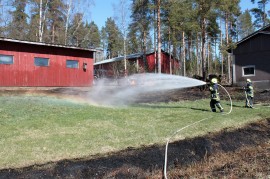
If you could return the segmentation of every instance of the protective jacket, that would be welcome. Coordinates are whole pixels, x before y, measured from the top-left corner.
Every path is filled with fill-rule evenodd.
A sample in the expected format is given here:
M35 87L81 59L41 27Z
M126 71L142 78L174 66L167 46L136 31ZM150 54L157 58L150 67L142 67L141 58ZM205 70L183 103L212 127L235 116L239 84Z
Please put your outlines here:
M211 99L218 101L220 101L220 97L218 91L218 86L215 82L215 84L211 84L210 88L209 89L211 93Z
M247 83L247 86L245 88L245 90L247 94L247 96L254 97L253 87L251 82Z

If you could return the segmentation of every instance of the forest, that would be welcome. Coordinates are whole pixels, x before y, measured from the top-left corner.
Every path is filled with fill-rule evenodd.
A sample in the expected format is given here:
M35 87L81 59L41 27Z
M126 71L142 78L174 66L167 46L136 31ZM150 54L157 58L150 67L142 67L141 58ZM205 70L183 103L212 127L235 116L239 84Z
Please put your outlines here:
M115 17L109 17L106 21L104 27L99 28L93 20L87 18L95 4L94 0L83 1L79 0L0 0L0 37L12 39L70 46L93 49L98 49L102 52L97 60L102 60L141 52L145 53L151 51L166 51L179 60L181 68L172 73L187 76L192 76L196 75L201 76L205 79L208 74L218 74L225 78L229 84L231 80L232 55L228 51L236 47L237 42L261 28L269 24L269 20L270 10L266 8L270 0L244 0L253 2L252 8L241 11L240 5L240 0L122 0L116 1L115 12L117 12ZM159 54L157 58L159 61Z

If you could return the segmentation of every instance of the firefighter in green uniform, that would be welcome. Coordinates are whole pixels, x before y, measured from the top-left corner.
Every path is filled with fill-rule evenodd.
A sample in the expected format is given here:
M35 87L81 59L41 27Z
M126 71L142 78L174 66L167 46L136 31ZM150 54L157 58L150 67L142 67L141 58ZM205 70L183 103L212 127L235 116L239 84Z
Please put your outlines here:
M246 95L246 100L245 107L252 108L253 108L253 103L254 93L252 83L250 79L247 79L246 82L246 86L244 88Z
M211 98L210 105L212 112L216 112L216 107L219 108L220 112L224 112L224 110L221 105L220 102L220 97L218 91L218 87L217 80L218 79L214 78L212 79L211 80L210 89L209 89L211 93Z

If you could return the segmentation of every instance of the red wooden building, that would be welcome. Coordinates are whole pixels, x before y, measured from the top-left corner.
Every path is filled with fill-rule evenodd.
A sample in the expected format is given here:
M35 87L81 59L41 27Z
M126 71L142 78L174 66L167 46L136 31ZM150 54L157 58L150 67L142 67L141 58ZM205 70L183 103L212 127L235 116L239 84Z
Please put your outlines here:
M144 72L153 73L158 72L158 62L157 58L158 54L154 52L150 52L145 54L145 59L146 59L144 63L144 55L143 53L139 53L128 55L127 54L126 58L130 64L134 64L136 69L136 73L140 73ZM94 63L94 69L97 76L113 77L114 75L114 64L119 62L123 62L125 57L121 56L115 58L109 59ZM166 52L162 51L161 54L161 73L172 74L179 74L180 67L179 62L179 60L174 58L173 56Z
M91 86L93 82L93 61L95 50L83 49L79 48L33 42L22 41L0 38L0 86L3 87L84 87Z

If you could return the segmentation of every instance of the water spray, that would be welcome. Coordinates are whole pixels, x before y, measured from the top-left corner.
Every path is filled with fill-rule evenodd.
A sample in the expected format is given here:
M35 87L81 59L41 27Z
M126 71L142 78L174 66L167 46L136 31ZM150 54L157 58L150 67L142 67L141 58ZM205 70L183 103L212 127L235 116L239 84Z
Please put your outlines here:
M185 129L195 125L209 119L213 118L213 116L207 118L206 118L205 118L188 125L183 127L179 129L171 135L172 136L167 139L167 141L165 150L165 154L164 169L164 175L165 179L167 179L167 162L168 146L171 138L172 138L178 133ZM231 113L232 111L232 100L229 93L228 92L222 85L218 84L227 94L230 100L230 111L227 113L221 115L227 115Z
M144 94L169 90L188 88L192 87L205 85L205 82L192 78L174 75L162 74L145 73L141 74L136 74L123 78L117 79L119 85L112 85L112 80L101 80L93 87L89 93L88 98L91 103L96 104L116 107L115 106L130 104L134 99L138 99L142 94ZM132 84L128 83L129 79L132 79Z

